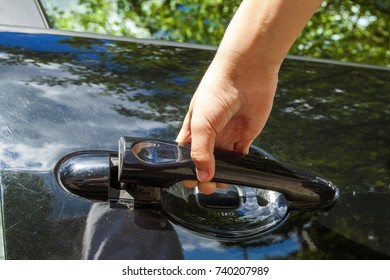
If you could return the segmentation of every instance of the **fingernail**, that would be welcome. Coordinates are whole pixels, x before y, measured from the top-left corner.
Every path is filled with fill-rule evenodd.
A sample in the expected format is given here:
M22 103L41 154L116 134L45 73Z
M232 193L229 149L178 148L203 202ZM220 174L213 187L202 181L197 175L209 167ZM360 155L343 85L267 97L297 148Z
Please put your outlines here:
M209 175L207 171L201 170L197 170L197 177L199 181L203 182L207 182L208 180Z

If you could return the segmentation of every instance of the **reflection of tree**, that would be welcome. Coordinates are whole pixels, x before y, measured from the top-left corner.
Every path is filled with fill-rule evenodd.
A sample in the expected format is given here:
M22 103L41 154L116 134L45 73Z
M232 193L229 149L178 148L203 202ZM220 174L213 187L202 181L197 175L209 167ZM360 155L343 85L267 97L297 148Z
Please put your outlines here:
M208 0L197 0L132 1L73 0L78 3L77 9L59 11L57 7L45 4L51 1L44 1L51 24L62 29L96 32L126 36L149 37L179 41L218 45L228 23L241 0L224 1ZM388 54L389 36L388 25L390 18L390 5L388 1L378 0L357 0L353 1L331 0L323 4L319 11L311 20L301 36L291 50L291 54L319 57L347 61L362 62L383 65L389 65Z
M287 159L304 167L309 167L331 179L340 186L351 184L365 190L370 187L376 188L385 187L390 180L388 168L390 155L386 143L390 142L387 124L390 120L390 114L388 110L388 93L385 85L388 73L384 71L365 70L339 66L319 65L315 68L307 69L299 61L290 61L285 64L280 77L281 81L273 112L265 130L256 143L263 146L276 146L274 154L281 159ZM291 133L296 138L291 142ZM362 80L366 81L362 89ZM278 130L277 136L272 132ZM350 178L344 174L351 174ZM313 81L312 76L317 77Z
M281 227L274 231L265 235L245 241L235 242L221 242L221 246L227 248L242 248L244 258L253 258L257 248L263 250L266 259L284 258L291 259L311 259L315 260L326 259L389 259L385 248L389 248L387 234L386 232L377 236L375 241L367 242L367 236L365 236L372 228L372 221L368 221L364 225L371 229L363 229L361 225L354 227L350 220L341 219L336 222L332 220L331 224L335 224L344 223L340 226L341 230L337 230L324 226L317 221L323 216L316 213L311 213L293 212L286 223ZM290 248L285 250L275 249L278 248L283 248L283 244L290 242ZM386 245L378 248L378 244ZM296 245L291 249L291 243Z
M19 65L26 64L38 66L53 64L57 65L66 75L49 74L44 76L35 75L31 80L25 82L42 85L67 87L72 86L88 85L97 90L85 94L110 96L119 101L121 105L114 105L113 109L121 115L165 123L173 130L177 130L188 106L190 98L198 82L200 74L204 72L213 52L171 47L158 46L146 44L132 44L124 42L114 42L82 38L65 38L59 36L56 44L71 47L65 51L51 52L42 52L20 47L1 47L1 51L7 53L8 58L1 62L10 65ZM167 132L170 139L175 137L174 132Z
M253 258L257 249L261 250L265 258L316 259L387 259L386 250L390 245L387 238L388 232L379 230L382 224L385 228L389 228L386 221L390 221L389 216L382 208L373 207L372 202L374 201L381 204L385 204L388 197L381 195L372 195L368 197L363 195L345 201L341 201L332 214L300 211L293 211L287 221L280 227L270 233L254 236L246 240L220 241L220 246L224 248L234 248L242 250L244 258ZM220 232L236 230L237 235L243 229L254 228L256 223L250 219L241 219L238 214L233 214L235 210L220 211L210 210L199 207L191 191L183 188L171 188L164 192L163 199L164 210L175 217L176 221L186 222L196 226L191 229L206 234L212 229ZM278 251L273 250L289 243L289 249ZM343 215L338 215L339 211L343 212ZM263 220L261 224L265 224L267 220ZM330 224L330 229L325 225ZM228 215L230 211L233 215Z
M54 179L42 174L33 174L30 172L2 172L2 182L4 189L4 217L7 259L70 259L79 258L79 252L81 236L83 228L83 220L76 217L68 221L62 217L61 212L57 213L60 209L56 208L54 204L55 199L53 193L48 192L46 179L50 182Z
M307 248L303 248L292 258L307 259L390 259L388 254L390 246L388 237L389 219L389 214L380 207L373 207L373 203L382 201L385 205L388 197L380 195L376 195L372 196L368 194L360 196L356 199L349 197L349 200L344 200L338 204L332 214L337 217L336 219L330 215L322 215L309 226L303 227L299 233L299 237L302 242Z
M308 229L309 234L317 245L318 254L325 251L324 258L342 258L332 252L338 247L344 247L344 252L345 258L376 259L389 259L389 255L390 241L388 237L390 225L390 213L386 208L380 206L386 205L389 198L389 193L361 193L352 195L344 195L340 201L335 207L332 212L334 216L327 215L321 215L317 221L322 224ZM342 236L349 238L347 239L339 238ZM339 217L335 221L333 216ZM333 239L339 241L333 243ZM337 239L333 238L336 236L340 237ZM330 249L325 250L326 247L330 247Z

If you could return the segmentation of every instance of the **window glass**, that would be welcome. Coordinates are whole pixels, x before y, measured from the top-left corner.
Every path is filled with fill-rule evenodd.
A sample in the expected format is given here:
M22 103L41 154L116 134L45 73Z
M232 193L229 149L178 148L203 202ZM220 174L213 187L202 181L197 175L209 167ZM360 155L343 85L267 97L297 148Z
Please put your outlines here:
M161 0L46 0L39 0L52 28L124 36L142 38L150 38L184 42L218 45L230 20L241 0L236 0L229 2L218 0L189 0L179 1L173 0L167 1Z
M152 36L147 29L137 25L137 10L131 2L151 2L149 1L137 1L115 0L41 0L40 2L43 9L52 28L66 30L98 33L123 36L140 37L147 38Z
M149 38L212 45L219 45L220 41L229 22L242 0L231 0L227 1L219 0L40 0L41 5L52 28L142 38ZM390 66L389 57L390 52L389 48L388 23L390 19L390 5L381 0L366 1L362 0L331 0L323 2L317 13L314 15L290 50L290 54L301 56L314 57L352 62Z

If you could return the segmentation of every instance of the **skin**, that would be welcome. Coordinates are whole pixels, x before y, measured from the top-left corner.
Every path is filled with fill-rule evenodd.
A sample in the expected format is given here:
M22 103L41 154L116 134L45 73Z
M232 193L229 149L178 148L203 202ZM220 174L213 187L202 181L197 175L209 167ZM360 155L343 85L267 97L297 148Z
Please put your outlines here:
M214 147L248 154L249 147L263 129L270 114L277 85L279 69L288 51L308 21L321 4L323 0L243 0L226 31L216 54L208 69L204 75L192 99L181 129L176 140L179 143L191 142L191 156L196 166L198 181L185 181L185 186L193 189L197 184L200 191L206 194L214 193L216 187L226 187L226 185L212 182L215 171Z

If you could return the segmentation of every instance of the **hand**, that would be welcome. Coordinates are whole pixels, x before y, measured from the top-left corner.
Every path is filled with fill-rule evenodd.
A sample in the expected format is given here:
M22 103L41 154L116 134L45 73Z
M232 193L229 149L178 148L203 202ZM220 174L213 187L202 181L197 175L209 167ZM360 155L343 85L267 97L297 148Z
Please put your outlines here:
M227 29L213 61L204 76L190 103L190 107L176 141L180 143L187 142L192 142L191 156L196 166L197 177L200 182L185 182L186 187L194 187L196 184L203 193L212 193L216 187L216 183L210 183L215 173L214 147L240 152L247 153L250 145L255 138L262 130L270 113L277 84L277 79L279 68L289 49L307 22L323 0L267 0L261 1L243 0Z
M200 182L192 181L183 182L186 187L192 188L198 185L199 190L207 195L214 192L216 187L224 188L228 185L211 182L215 172L214 147L243 153L247 153L251 144L264 127L270 113L277 84L277 75L279 67L260 67L251 63L241 65L235 61L226 58L232 55L226 56L217 55L201 82L192 99L186 116L176 141L180 143L191 142L191 156L196 166L197 177Z

